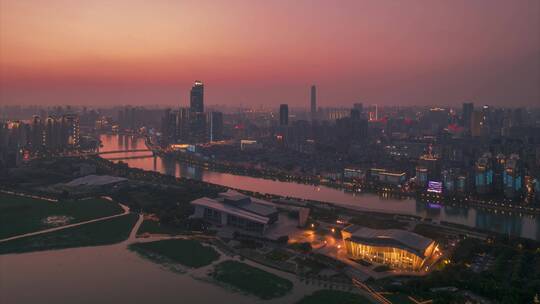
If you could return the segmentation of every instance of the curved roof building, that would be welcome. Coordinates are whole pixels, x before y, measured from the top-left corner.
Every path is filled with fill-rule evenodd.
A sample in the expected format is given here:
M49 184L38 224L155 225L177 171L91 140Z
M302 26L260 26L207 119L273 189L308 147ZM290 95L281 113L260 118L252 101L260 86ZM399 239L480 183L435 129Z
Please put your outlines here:
M420 270L434 253L437 247L436 242L430 239L408 231L395 229L372 229L355 225L351 225L342 230L342 235L349 258L356 260L362 259L376 263L385 264L395 268L399 268L409 270Z

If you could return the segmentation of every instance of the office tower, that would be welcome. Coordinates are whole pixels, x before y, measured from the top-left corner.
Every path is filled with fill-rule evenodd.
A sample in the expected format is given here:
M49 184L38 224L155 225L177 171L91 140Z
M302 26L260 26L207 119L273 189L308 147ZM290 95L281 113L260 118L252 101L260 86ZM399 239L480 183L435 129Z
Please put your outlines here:
M472 103L463 103L462 114L462 125L466 130L470 130L471 128L472 118L474 110L474 104Z
M286 104L281 104L280 107L280 117L279 115L280 121L280 126L287 126L288 124L288 105Z
M476 192L479 194L488 194L492 193L493 189L494 181L494 175L492 163L492 157L490 153L484 153L484 155L477 160L475 167L475 182Z
M316 102L316 87L317 86L313 85L311 87L311 118L314 119L316 118L317 107Z
M204 86L202 82L198 80L196 80L190 92L190 109L192 113L200 113L204 112Z
M195 143L200 142L206 141L206 118L204 112L204 86L201 81L197 80L194 84L190 92L190 137L191 141Z
M209 126L208 130L209 138L210 141L218 141L222 139L223 139L223 114L220 112L211 112L209 113L208 114L208 120L207 125Z

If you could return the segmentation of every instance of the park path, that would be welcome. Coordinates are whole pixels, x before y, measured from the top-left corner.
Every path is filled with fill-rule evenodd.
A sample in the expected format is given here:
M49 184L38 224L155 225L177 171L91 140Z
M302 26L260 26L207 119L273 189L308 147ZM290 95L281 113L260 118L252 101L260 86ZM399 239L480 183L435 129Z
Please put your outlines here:
M46 197L34 195L31 195L23 193L12 191L4 190L0 190L0 193L8 194L17 196L30 198L43 200L51 202L59 202L57 201L59 200Z
M118 203L121 207L123 209L123 213L118 214L99 218L67 225L42 230L34 232L19 235L3 239L0 240L0 243L18 239L28 237L61 230L75 227L83 225L102 221L119 217L129 214L130 210L128 206ZM109 197L102 197L104 198L111 201L113 200Z
M126 243L130 243L135 241L137 236L137 232L138 232L140 226L144 220L144 217L142 213L140 213L137 221L133 227L128 238L123 242Z

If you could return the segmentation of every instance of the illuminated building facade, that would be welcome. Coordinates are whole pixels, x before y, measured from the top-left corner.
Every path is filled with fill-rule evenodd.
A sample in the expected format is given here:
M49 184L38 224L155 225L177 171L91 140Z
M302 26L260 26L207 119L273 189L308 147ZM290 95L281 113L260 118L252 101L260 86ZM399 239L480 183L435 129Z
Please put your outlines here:
M523 184L521 168L520 160L518 154L512 154L505 164L505 169L503 173L504 193L505 197L512 199L517 198L521 195Z
M418 166L415 171L416 171L416 183L417 183L419 187L424 188L427 186L428 178L428 169L424 167Z
M404 230L390 229L384 230L372 229L355 225L351 225L342 230L342 237L344 241L347 254L350 259L356 260L363 259L374 263L383 264L396 268L412 271L418 271L426 268L428 262L438 250L437 242L419 235Z
M206 116L204 112L204 85L202 81L196 80L190 92L190 123L191 141L196 142L206 142Z
M481 157L480 157L476 163L475 168L475 182L476 190L478 194L488 194L493 191L494 175L492 164L492 158L490 153L486 153Z

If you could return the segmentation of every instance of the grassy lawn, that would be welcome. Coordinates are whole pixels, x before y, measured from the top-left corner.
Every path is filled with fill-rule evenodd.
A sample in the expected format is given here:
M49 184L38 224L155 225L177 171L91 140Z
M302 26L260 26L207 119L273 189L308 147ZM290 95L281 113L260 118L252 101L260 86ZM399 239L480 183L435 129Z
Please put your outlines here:
M146 233L155 234L165 234L169 235L186 234L192 231L165 225L159 222L151 220L144 220L136 234L141 235Z
M86 224L80 226L43 234L0 243L0 254L17 253L78 247L104 245L112 244L120 242L128 238L131 231L138 218L138 214L129 214L124 216L119 217L94 223Z
M70 224L93 219L121 213L123 210L118 204L99 198L84 200L69 200L57 202L51 202L43 200L9 195L0 193L0 239L63 225ZM53 220L60 219L55 224L46 222L47 219Z
M278 249L274 249L276 250L273 250L267 254L266 253L266 258L267 258L274 261L280 261L282 262L288 260L291 256L289 253L283 250Z
M194 240L172 239L152 242L136 243L129 246L130 249L138 253L142 256L150 260L160 263L171 261L186 266L196 268L208 265L219 258L219 253L215 251L212 247L203 246L200 242Z
M301 299L297 304L351 304L355 304L372 303L364 297L358 294L348 292L332 290L318 290L312 294Z
M262 299L270 299L280 297L292 290L293 286L292 282L268 272L248 265L240 262L232 261L225 261L215 266L213 277L219 281L227 284L242 291L256 296Z

